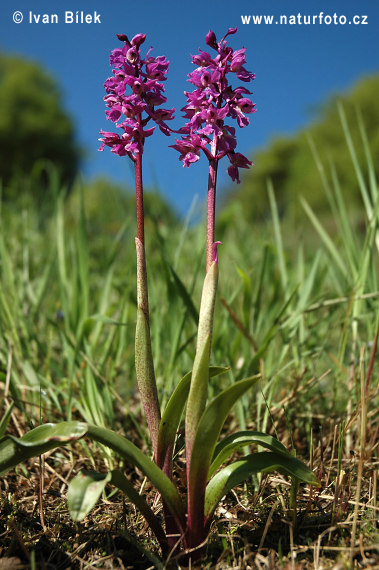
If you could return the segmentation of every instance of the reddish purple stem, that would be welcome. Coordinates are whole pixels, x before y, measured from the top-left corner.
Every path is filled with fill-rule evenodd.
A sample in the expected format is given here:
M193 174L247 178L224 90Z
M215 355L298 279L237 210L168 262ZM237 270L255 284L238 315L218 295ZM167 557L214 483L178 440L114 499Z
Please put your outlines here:
M218 167L218 159L216 158L217 150L217 139L215 135L212 144L212 155L214 158L210 159L209 164L208 190L207 203L207 226L206 249L206 267L207 273L214 260L214 252L213 245L215 241L215 218L216 196L217 171Z
M142 171L142 154L139 152L137 152L135 162L135 176L136 198L136 206L137 228L137 237L141 242L143 246L145 245L144 240L144 213L143 194Z

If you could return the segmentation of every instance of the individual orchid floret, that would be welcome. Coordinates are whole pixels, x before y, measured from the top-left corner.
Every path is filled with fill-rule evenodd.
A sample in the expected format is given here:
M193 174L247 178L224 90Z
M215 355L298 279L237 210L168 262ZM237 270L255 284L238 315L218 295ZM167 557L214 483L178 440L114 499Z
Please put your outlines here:
M137 153L142 153L145 139L153 133L155 127L145 128L150 121L155 123L166 136L172 132L165 122L173 119L174 109L156 109L161 105L167 102L167 98L163 95L164 87L161 82L166 80L169 63L164 56L154 57L150 55L151 47L143 59L140 49L146 38L146 34L137 34L130 42L125 34L117 34L118 39L125 45L112 51L110 57L113 75L105 81L104 86L107 94L104 98L107 108L105 116L124 132L121 136L115 133L101 131L102 138L98 139L102 142L99 150L104 150L105 146L110 147L112 152L121 156L127 155L134 161Z
M178 131L182 136L182 140L176 139L173 148L181 153L179 159L183 161L183 166L188 166L199 159L201 149L209 160L214 160L218 161L226 155L231 164L227 171L231 178L239 183L239 168L248 168L252 163L245 157L235 151L237 143L234 127L226 124L228 118L236 120L239 127L243 128L249 124L249 115L255 112L255 104L246 96L252 94L245 86L237 86L233 89L229 82L229 77L232 73L241 81L248 83L256 77L245 68L246 56L246 47L235 51L227 44L226 37L237 32L236 28L230 28L225 36L217 43L216 35L210 30L205 39L206 44L217 52L213 56L209 53L200 49L198 54L192 56L192 62L198 67L188 75L188 81L195 86L195 91L185 93L188 102L182 110L187 123Z

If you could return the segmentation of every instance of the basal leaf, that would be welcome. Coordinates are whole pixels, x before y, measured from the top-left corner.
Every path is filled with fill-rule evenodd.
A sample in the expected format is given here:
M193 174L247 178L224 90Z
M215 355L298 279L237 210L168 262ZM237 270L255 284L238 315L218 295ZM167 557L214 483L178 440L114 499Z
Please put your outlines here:
M161 494L164 501L174 517L179 527L184 531L185 521L184 507L181 498L177 489L170 479L163 473L161 469L130 441L118 434L110 430L96 426L89 426L88 431L88 437L112 449L121 457L140 469L143 473L153 484Z
M320 483L312 471L303 463L298 459L290 455L286 455L273 452L262 452L251 454L221 469L209 482L206 489L204 514L205 512L206 522L210 521L219 502L230 490L254 474L261 472L268 472L277 471L288 475L306 483L319 487Z
M186 443L187 452L192 449L193 443L200 419L205 408L207 397L209 378L210 341L209 335L202 346L198 347L194 363L194 366L191 377L190 388L188 396L187 408L185 421Z
M209 470L208 479L210 479L221 465L229 458L234 451L251 444L256 444L283 455L291 455L288 451L277 439L272 436L262 432L252 431L241 431L227 437L218 444L215 449L212 463Z
M188 486L189 504L189 514L190 524L194 526L203 524L204 509L204 494L210 465L221 429L234 403L249 389L258 381L259 375L237 382L219 394L209 403L202 416L197 430L192 450L192 454L190 460L190 470Z
M154 452L157 450L157 445L160 416L160 411L156 384L149 326L145 313L139 306L137 309L137 318L135 340L135 363L137 382L153 446Z
M218 263L213 261L205 277L203 286L199 316L196 352L193 368L187 406L185 422L186 440L186 452L189 457L192 453L192 448L197 428L202 415L206 407L208 392L210 351L212 340L214 313L214 309L217 291L218 275Z
M157 464L162 466L167 450L174 445L176 435L187 399L190 387L191 378L192 372L188 372L180 381L169 400L162 416L159 430L158 443ZM209 377L213 377L227 372L230 368L211 366L209 369Z
M159 520L153 512L143 497L135 490L133 486L127 478L121 471L115 470L107 473L101 473L93 471L82 471L70 482L67 495L69 512L74 521L82 521L93 508L99 499L107 483L114 485L123 492L128 498L138 509L147 521L150 527L156 535L158 540L161 545L163 552L168 553L169 547L165 534Z
M85 423L74 421L69 421L56 424L50 423L41 425L27 433L19 439L10 435L0 438L0 474L3 474L25 460L29 458L38 456L52 449L68 444L81 438L87 433L88 427Z
M102 493L107 483L111 480L112 476L111 472L105 473L100 473L93 471L82 471L70 482L67 495L69 512L73 520L78 521L83 520L96 504Z

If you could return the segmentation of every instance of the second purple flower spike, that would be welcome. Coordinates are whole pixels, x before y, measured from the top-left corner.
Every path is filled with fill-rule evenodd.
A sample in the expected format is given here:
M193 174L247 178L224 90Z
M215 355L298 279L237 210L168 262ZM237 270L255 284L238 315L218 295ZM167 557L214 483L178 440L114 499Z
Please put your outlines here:
M191 92L186 92L187 102L183 110L188 121L178 132L183 135L181 140L176 139L176 144L171 147L180 152L180 158L183 162L183 166L188 166L199 159L202 150L209 160L219 160L226 155L231 163L227 171L233 180L239 182L239 168L249 168L251 161L236 151L237 140L235 127L225 124L227 117L236 120L239 127L243 128L249 124L249 119L246 115L255 112L255 104L246 96L252 94L245 86L238 86L233 89L228 80L228 74L233 74L241 81L247 83L255 79L255 74L251 73L244 68L246 47L235 51L227 44L226 37L235 33L238 29L230 28L225 36L217 43L215 34L211 30L206 36L205 41L216 53L213 58L209 52L199 50L198 54L192 57L192 62L199 67L189 74L189 82L195 86L195 90Z

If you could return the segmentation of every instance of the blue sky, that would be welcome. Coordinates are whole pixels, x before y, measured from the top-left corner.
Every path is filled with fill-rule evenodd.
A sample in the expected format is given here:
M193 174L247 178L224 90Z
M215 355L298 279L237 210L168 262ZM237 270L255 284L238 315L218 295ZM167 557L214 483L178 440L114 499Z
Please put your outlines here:
M359 77L379 71L379 0L244 0L229 2L225 0L158 1L92 0L14 0L0 5L0 49L40 62L58 81L62 89L64 106L75 120L78 143L85 149L87 157L81 168L86 179L105 174L124 185L133 186L132 170L128 159L115 156L108 151L97 152L99 129L110 130L104 114L103 83L110 74L109 52L120 45L115 33L124 33L131 37L137 33L147 33L145 45L154 47L153 55L165 55L170 61L169 77L166 83L167 106L176 108L175 126L179 128L182 123L180 110L185 102L183 91L188 88L187 75L193 68L189 54L197 52L198 47L205 48L204 37L211 28L220 39L229 27L238 27L237 34L229 38L233 49L247 48L247 68L257 75L253 88L257 112L252 117L250 126L238 132L238 150L254 159L254 150L265 145L277 134L289 134L302 127L312 118L318 106L326 97L350 87ZM189 169L184 169L178 159L178 153L167 147L174 142L158 132L147 141L144 159L144 187L156 186L182 214L188 211L195 195L205 197L207 182L207 165L204 157ZM298 24L242 24L241 15L274 16L274 23L283 15L316 17L314 25ZM100 23L65 23L65 11L99 15ZM229 184L225 163L220 164L219 184L221 188ZM58 14L58 24L41 24L43 14ZM335 14L343 21L346 16L346 25L323 22ZM23 21L18 24L12 20L15 11L23 13ZM40 23L29 23L29 12L40 16ZM368 23L357 25L352 24L354 15ZM323 12L321 24L319 16Z

